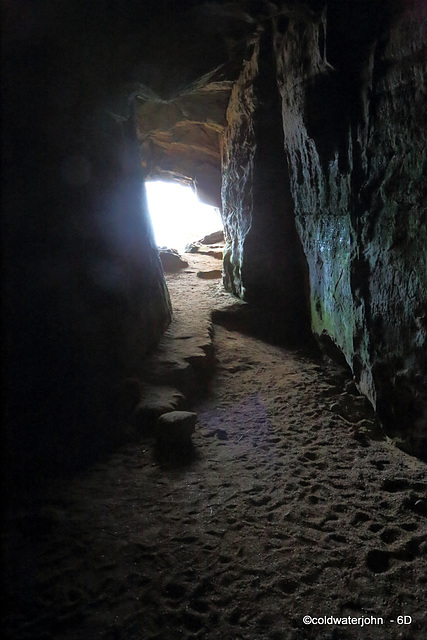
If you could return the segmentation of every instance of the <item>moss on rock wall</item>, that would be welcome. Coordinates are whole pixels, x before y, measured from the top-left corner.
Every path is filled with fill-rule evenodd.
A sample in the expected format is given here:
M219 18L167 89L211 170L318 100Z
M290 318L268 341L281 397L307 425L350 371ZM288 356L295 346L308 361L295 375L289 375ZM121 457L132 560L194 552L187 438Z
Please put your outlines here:
M387 432L407 450L426 456L427 427L425 416L426 389L427 229L425 186L426 153L425 148L426 89L425 80L426 16L425 5L419 2L387 4L379 1L371 5L360 3L358 7L330 2L318 14L290 19L285 29L276 24L275 47L278 63L286 153L288 158L298 227L309 265L312 326L317 335L327 335L342 351L362 392L366 394L378 411Z

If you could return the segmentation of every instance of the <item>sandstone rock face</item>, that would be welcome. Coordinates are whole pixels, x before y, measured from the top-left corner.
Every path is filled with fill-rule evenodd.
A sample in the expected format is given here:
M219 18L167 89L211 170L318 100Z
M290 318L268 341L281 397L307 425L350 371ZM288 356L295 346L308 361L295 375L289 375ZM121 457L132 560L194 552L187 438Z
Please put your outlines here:
M231 82L209 84L201 90L195 90L194 94L176 98L163 104L160 99L140 100L137 107L138 131L143 167L147 178L159 178L176 180L180 182L193 185L200 200L212 206L220 207L220 189L221 185L219 137L223 127Z
M143 52L143 63L139 65L137 78L133 85L137 97L136 106L137 129L143 167L147 178L169 179L193 185L200 201L217 207L221 207L221 181L220 140L225 124L225 115L233 81L239 71L246 38L254 30L254 22L238 6L222 7L220 2L174 3L174 12L161 11L144 35Z
M214 244L216 245L203 244L200 242L193 242L185 246L185 253L196 253L210 256L215 258L219 260L223 259L224 244Z
M175 273L187 267L189 263L182 259L179 254L175 250L165 249L159 249L159 255L162 266L165 273Z
M203 245L208 245L223 244L224 242L224 234L223 230L220 230L209 234L208 235L203 237L199 242Z
M275 64L272 54L271 37L267 27L255 35L247 55L242 72L233 89L227 113L227 127L223 143L223 182L222 191L224 228L227 241L224 251L224 282L227 289L244 300L269 307L280 307L284 323L296 323L303 332L308 323L305 278L306 265L294 220L294 206L289 184L287 164L283 149L283 137L280 102L277 89Z
M157 385L149 385L145 384L142 390L141 396L132 416L132 422L142 432L150 429L160 416L176 410L182 407L185 397L182 393L173 387Z
M355 376L358 387L376 407L387 431L409 451L426 453L427 426L421 414L426 391L427 219L425 200L425 84L426 8L424 3L416 2L396 4L394 14L387 3L377 2L371 7L329 3L321 14L276 20L274 43L278 65L278 79L282 100L283 127L298 228L309 265L312 328L317 335L327 335L342 351Z
M218 270L214 269L216 270L202 271L197 272L197 277L201 278L202 279L220 279L222 276L222 270Z

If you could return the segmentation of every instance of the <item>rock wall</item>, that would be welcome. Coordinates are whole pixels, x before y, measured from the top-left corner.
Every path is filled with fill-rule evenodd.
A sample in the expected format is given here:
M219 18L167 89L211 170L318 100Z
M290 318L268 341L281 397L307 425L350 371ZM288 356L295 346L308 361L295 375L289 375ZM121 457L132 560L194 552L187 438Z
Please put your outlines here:
M201 89L190 91L169 101L144 100L139 96L136 105L137 133L140 144L142 163L148 179L159 179L180 181L186 184L192 183L199 198L204 203L217 207L221 206L220 136L224 123L231 82L212 82Z
M301 245L295 226L294 205L289 183L287 161L283 151L283 136L279 95L277 89L274 61L271 44L271 33L268 27L257 32L248 50L241 74L234 86L227 111L227 126L222 145L222 209L226 240L224 255L224 282L227 289L244 300L262 307L264 313L274 308L278 319L274 329L276 337L304 333L309 327L306 284L307 272Z
M106 95L114 95L115 78L108 78L113 68L106 65L101 75L93 67L101 63L84 38L97 48L82 27L78 42L66 43L67 30L47 30L45 15L38 25L34 15L29 36L23 14L16 14L5 47L2 66L3 150L2 230L3 278L3 359L4 411L3 470L17 482L24 476L34 482L39 473L73 467L122 437L117 431L117 406L114 389L124 377L137 374L144 354L151 348L170 321L170 303L147 211L136 132L132 119L119 121L110 115Z
M329 2L316 13L281 16L275 20L274 46L278 69L278 83L282 101L284 139L298 228L309 266L312 328L317 336L329 339L341 350L353 372L358 386L376 408L387 432L408 451L426 456L427 268L427 221L425 183L426 155L425 139L427 11L422 0L377 2L342 3Z

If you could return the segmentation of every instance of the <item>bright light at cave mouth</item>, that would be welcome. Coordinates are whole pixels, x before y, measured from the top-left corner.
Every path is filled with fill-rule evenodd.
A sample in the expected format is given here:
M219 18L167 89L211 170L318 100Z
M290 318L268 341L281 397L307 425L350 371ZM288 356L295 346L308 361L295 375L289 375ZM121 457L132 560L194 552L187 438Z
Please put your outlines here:
M175 249L182 253L188 243L196 241L208 234L219 230L223 228L221 217L219 209L201 203L191 188L175 183L156 181L146 182L148 205L157 245Z

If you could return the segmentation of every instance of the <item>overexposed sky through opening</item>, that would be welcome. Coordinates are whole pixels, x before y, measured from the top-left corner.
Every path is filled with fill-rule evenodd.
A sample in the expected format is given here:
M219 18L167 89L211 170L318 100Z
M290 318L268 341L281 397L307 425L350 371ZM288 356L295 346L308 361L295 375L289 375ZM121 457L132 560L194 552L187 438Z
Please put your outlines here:
M177 249L181 254L189 242L197 241L206 235L219 230L223 228L221 217L219 209L201 203L191 188L175 183L156 181L146 182L147 195L149 211L154 230L157 246Z

